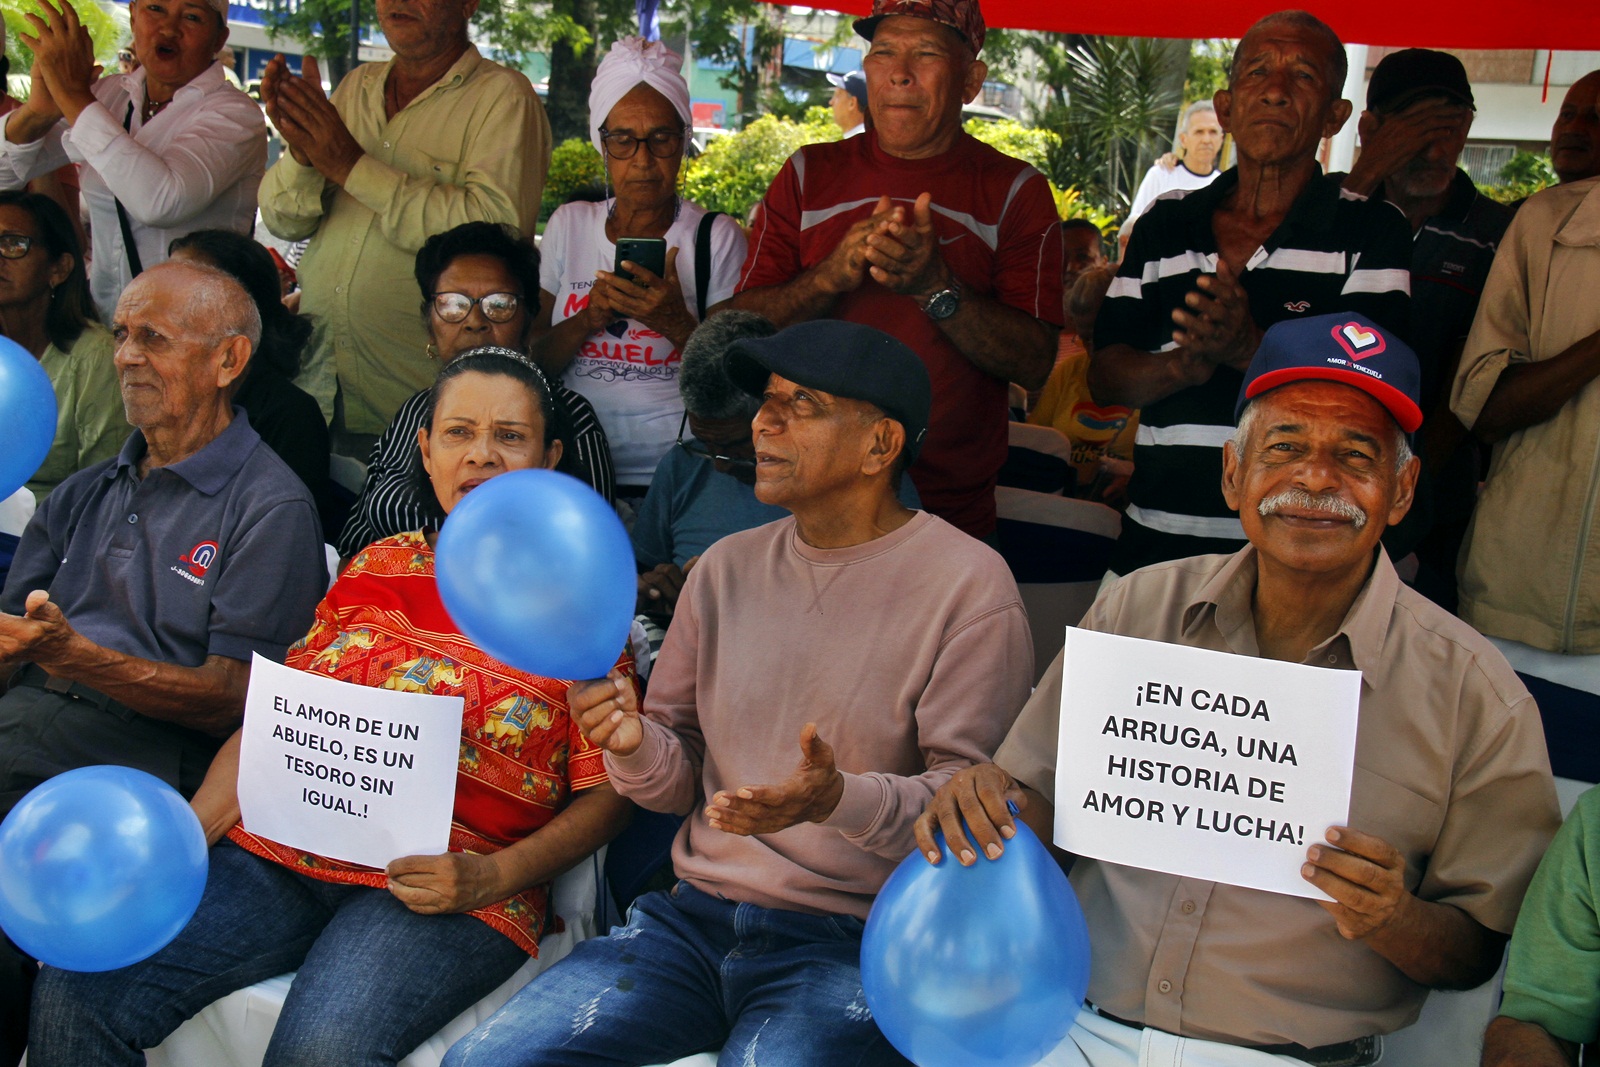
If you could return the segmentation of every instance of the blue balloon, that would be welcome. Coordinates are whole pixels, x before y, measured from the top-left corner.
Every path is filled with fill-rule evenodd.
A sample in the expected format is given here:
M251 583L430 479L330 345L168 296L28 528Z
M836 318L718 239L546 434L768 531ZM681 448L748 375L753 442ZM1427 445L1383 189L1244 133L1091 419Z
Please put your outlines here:
M572 477L542 468L502 474L474 489L457 504L440 531L436 549L436 574L441 597L448 613L474 643L499 660L530 673L562 680L604 677L624 648L633 616L637 584L631 541L614 511L591 487Z
M4 445L0 449L0 499L8 497L32 478L44 461L54 440L57 422L57 402L51 381L37 359L25 349L8 338L0 337L0 427L4 427Z
M31 789L0 824L0 926L21 949L51 966L74 971L103 971L127 966L158 952L184 928L198 906L207 878L208 854L205 835L192 808L174 789L145 771L104 765L69 770Z
M980 858L971 868L959 865L939 838L946 858L936 867L915 851L890 875L873 905L864 931L861 955L862 982L869 1008L888 1041L919 1067L1023 1067L1039 1060L1067 1035L1083 1001L1091 969L1087 924L1069 882L1040 840L1018 819L1016 832L997 861Z

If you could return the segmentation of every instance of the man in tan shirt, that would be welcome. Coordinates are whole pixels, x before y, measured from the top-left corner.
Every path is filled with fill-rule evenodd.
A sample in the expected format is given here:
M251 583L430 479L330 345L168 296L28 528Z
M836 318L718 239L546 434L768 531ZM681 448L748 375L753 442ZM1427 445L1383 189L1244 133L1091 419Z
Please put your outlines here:
M387 63L361 65L340 82L331 99L324 96L315 63L308 56L301 77L290 74L281 55L262 74L262 101L288 149L261 181L261 216L272 233L287 240L311 239L300 267L304 312L316 323L310 353L296 383L317 398L333 429L334 450L363 459L403 402L432 383L438 366L428 356L421 295L413 273L416 254L429 237L470 221L501 222L528 236L534 231L551 154L551 131L542 105L525 75L482 57L467 35L478 0L377 0L377 17L395 57Z
M1237 434L1224 448L1224 490L1251 543L1235 554L1184 558L1137 571L1107 589L1084 620L1089 629L1227 652L1360 671L1363 675L1349 822L1308 848L1301 875L1333 899L1321 902L1079 858L1071 875L1089 922L1095 957L1087 1004L1068 1038L1045 1062L1054 1065L1234 1065L1374 1063L1385 1034L1414 1021L1430 988L1471 988L1493 975L1528 881L1560 819L1537 709L1508 664L1482 636L1400 583L1378 539L1410 506L1419 468L1404 436L1420 423L1416 357L1397 337L1360 316L1334 315L1282 323L1268 330L1245 378ZM935 860L933 829L941 826L961 863L999 854L1013 829L1004 805L1010 796L1039 835L1052 835L1062 665L1059 656L990 764L957 773L917 826L919 846ZM978 845L961 832L963 815Z

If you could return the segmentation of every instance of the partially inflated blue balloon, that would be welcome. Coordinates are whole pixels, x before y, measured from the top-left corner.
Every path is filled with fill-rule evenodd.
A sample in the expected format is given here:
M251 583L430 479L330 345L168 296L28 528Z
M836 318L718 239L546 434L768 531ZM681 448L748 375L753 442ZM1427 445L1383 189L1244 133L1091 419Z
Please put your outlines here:
M443 605L465 634L491 656L529 673L560 679L585 679L605 676L624 648L632 621L637 585L631 541L614 511L589 485L571 477L547 469L510 471L478 486L458 503L442 527L436 547L436 575Z
M8 497L32 478L44 461L54 440L57 421L57 404L54 389L46 372L32 354L8 338L0 337L0 427L4 427L4 445L0 447L0 499Z
M69 770L39 785L22 798L0 825L0 926L21 949L51 966L76 971L102 971L128 966L159 951L183 929L199 904L208 872L208 852L202 827L188 803L170 786L146 772L118 766L95 766Z
M894 1047L920 1067L1023 1067L1039 1060L1066 1036L1084 999L1090 971L1090 944L1084 916L1067 879L1040 840L1019 819L1016 833L995 862L981 858L971 867L960 866L940 839L945 858L936 868L915 851L892 873L877 897L866 924L861 953L862 984L875 1021Z

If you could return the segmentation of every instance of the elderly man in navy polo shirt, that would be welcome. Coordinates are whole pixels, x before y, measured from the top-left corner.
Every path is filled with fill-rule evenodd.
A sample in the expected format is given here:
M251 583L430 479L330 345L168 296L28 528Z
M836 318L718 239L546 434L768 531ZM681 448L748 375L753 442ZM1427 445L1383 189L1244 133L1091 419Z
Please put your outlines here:
M119 456L73 475L41 506L25 530L0 601L0 678L10 676L9 690L0 699L0 816L35 785L73 767L112 762L144 769L191 796L217 748L241 723L251 653L279 659L307 627L326 581L318 522L309 493L230 403L231 387L244 371L261 333L256 306L232 277L211 268L173 263L149 269L124 291L114 318L117 369L132 435Z

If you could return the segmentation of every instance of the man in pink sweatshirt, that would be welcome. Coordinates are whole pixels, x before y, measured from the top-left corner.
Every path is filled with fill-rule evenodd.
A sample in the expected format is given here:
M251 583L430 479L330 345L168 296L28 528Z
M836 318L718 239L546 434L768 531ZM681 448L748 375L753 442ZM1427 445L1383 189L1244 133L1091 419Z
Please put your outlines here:
M1026 617L1009 571L996 553L938 518L903 507L894 490L927 429L929 380L917 355L887 334L859 324L819 319L732 346L726 367L735 382L764 401L753 423L758 499L791 510L789 518L727 537L708 550L685 583L641 713L631 685L618 677L573 686L571 708L605 758L614 787L647 809L688 815L672 850L678 885L638 900L625 927L581 944L452 1050L446 1066L663 1063L705 1049L725 1048L738 1061L794 1065L905 1064L876 1028L861 988L859 954L862 923L882 882L914 846L911 826L937 788L958 770L989 758L1029 694L1033 658Z

